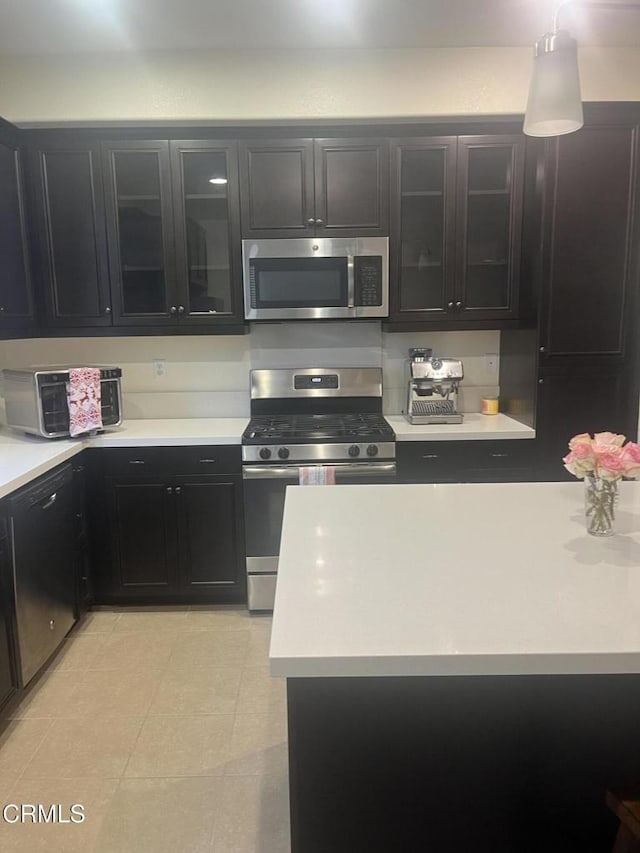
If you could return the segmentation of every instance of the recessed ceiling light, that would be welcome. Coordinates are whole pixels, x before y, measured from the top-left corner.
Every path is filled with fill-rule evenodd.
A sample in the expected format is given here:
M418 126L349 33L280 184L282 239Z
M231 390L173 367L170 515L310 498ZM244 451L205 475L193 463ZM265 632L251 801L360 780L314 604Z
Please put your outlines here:
M210 179L209 178L209 182L216 185L223 185L228 183L227 178L223 177L214 177Z

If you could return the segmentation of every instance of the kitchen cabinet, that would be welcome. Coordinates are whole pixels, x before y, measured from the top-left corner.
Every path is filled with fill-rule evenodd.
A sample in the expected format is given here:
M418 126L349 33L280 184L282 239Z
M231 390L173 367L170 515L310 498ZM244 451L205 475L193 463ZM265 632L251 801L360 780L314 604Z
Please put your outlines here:
M404 483L510 482L535 480L536 455L535 441L527 439L507 440L398 442L396 446L398 481Z
M100 152L98 144L75 139L42 136L31 147L30 156L37 242L37 256L44 301L44 324L48 327L112 326L113 318L107 252Z
M247 140L239 143L242 237L247 238L279 237L388 236L388 148L386 140L369 138L324 138L314 139Z
M547 141L544 161L545 179L544 236L542 263L543 277L540 334L540 367L557 366L567 362L599 365L621 363L628 357L631 338L637 336L638 239L638 148L639 116L622 114L613 108L602 114L588 115L585 127L578 132Z
M5 516L0 515L0 709L4 706L16 691L18 686L14 655L12 630L13 614L11 607L13 596L12 570L11 553Z
M529 356L537 361L536 430L540 461L540 477L552 480L570 478L560 461L567 451L567 442L577 432L615 431L636 438L640 380L638 365L638 284L640 273L640 195L638 183L638 134L640 130L640 112L636 105L585 105L585 126L574 134L547 140L538 165L542 180L542 239L540 269L540 323L537 351Z
M208 328L240 321L242 317L239 238L237 226L239 214L235 147L233 143L212 141L128 140L127 142L102 142L108 248L111 274L114 323L121 326L181 327L185 331L189 326L204 325Z
M0 334L27 330L35 325L34 302L32 292L32 277L29 250L22 138L16 128L0 119Z
M193 448L138 448L100 451L95 464L102 483L102 492L93 511L93 527L99 531L92 543L97 561L95 577L95 599L97 603L183 601L205 600L214 602L243 601L245 596L244 558L239 447L197 447ZM107 517L108 530L101 520Z
M479 321L493 324L518 318L518 307L523 209L525 141L523 135L492 135L395 139L392 144L391 215L391 292L390 329L419 328L471 328Z
M634 441L637 433L638 413L638 392L632 393L633 385L631 368L623 369L585 371L569 370L562 372L545 371L538 381L536 416L536 430L539 460L538 475L540 479L553 481L576 479L565 470L561 460L568 452L568 440L578 433L609 431L623 434Z

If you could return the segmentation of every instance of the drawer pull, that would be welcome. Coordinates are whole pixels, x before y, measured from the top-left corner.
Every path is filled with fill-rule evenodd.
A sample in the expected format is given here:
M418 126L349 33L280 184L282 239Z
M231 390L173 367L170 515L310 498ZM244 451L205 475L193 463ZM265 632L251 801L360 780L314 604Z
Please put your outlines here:
M491 452L490 455L493 458L506 458L508 457L508 453L504 452Z
M439 454L426 454L421 456L424 459L440 459Z
M216 461L216 459L210 458L204 458L199 460L199 463L204 464L214 464Z
M145 463L145 461L144 460L134 459L133 460L129 460L129 464L136 465L144 465Z

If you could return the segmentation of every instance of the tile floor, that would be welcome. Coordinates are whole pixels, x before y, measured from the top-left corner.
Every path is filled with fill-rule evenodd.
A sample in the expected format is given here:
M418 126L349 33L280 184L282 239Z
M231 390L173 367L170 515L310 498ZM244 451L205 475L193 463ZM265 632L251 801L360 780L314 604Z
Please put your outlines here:
M285 684L267 672L271 617L251 616L241 607L186 607L177 609L95 610L75 629L47 671L19 705L6 714L0 729L0 804L60 804L66 817L72 803L84 804L85 820L82 824L8 823L0 818L0 850L4 853L199 853L288 853L289 837Z

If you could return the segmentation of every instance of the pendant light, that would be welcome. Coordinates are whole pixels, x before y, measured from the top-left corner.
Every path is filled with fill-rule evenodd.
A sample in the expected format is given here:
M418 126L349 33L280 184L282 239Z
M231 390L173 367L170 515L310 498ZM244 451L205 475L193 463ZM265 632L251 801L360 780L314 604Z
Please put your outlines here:
M545 34L536 44L533 70L523 128L525 135L540 137L553 137L573 132L583 127L583 113L577 57L577 43L567 30L558 29L559 12L569 4L604 10L640 10L640 3L614 3L567 0L558 7L554 16L553 32Z

